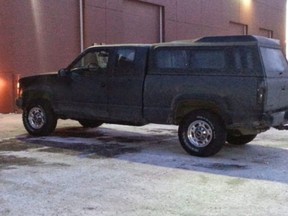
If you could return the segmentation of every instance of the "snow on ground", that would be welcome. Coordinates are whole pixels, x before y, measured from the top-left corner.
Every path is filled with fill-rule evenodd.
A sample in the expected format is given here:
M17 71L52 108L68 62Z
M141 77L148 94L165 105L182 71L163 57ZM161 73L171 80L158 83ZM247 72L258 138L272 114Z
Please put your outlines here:
M0 115L0 215L98 215L198 215L287 215L288 209L288 170L287 166L288 158L288 132L284 131L270 130L262 134L258 135L256 139L246 146L233 146L226 144L221 152L211 158L199 158L190 156L181 148L177 136L177 127L173 126L151 124L141 127L136 127L106 124L96 129L83 129L77 122L68 120L59 121L55 133L47 137L32 137L28 135L21 122L21 115L17 114Z

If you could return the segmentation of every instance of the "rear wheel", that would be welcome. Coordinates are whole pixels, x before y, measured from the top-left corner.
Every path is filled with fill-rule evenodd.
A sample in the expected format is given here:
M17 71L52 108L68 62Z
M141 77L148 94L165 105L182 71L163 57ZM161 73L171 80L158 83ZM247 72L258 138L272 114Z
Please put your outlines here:
M79 120L79 123L85 128L95 128L100 126L104 123L101 122L88 120Z
M221 150L225 142L226 138L226 131L223 123L221 119L216 115L210 112L206 111L195 111L190 114L181 122L178 130L178 134L180 142L183 148L190 154L195 156L206 157L214 155Z
M57 123L57 118L52 109L49 103L44 101L34 101L30 103L24 108L22 117L24 126L28 133L35 136L45 136L50 134L55 130Z
M231 144L238 145L244 145L252 141L257 135L258 134L248 135L242 135L238 136L231 134L228 133L227 138L227 142Z

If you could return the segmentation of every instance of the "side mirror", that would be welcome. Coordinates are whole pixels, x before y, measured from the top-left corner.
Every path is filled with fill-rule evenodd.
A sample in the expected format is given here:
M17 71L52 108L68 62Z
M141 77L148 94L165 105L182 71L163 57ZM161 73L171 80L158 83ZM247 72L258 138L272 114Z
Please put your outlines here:
M69 72L70 71L65 68L63 68L58 71L58 75L59 77L63 77L68 76Z

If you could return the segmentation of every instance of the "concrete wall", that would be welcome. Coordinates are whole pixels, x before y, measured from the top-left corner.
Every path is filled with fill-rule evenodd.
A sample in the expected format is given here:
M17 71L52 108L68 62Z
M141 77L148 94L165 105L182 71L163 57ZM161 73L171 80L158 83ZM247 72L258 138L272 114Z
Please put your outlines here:
M284 49L285 43L285 18L286 0L162 0L83 0L84 48L94 43L150 43L195 38L203 36L212 35L253 34L267 36L279 39ZM80 0L0 0L0 113L14 112L15 108L14 104L16 88L16 81L18 76L25 76L44 72L55 71L68 65L80 51Z

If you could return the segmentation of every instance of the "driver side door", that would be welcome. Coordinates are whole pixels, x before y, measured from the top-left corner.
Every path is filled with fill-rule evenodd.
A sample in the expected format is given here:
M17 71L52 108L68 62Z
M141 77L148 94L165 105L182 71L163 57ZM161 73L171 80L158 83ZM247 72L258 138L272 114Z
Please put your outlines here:
M107 105L108 101L107 94L107 79L110 72L110 59L112 50L108 48L103 47L98 47L96 48L92 48L83 53L75 63L69 68L71 75L71 80L70 85L72 105L75 118L82 119L95 119L99 120L108 117Z

